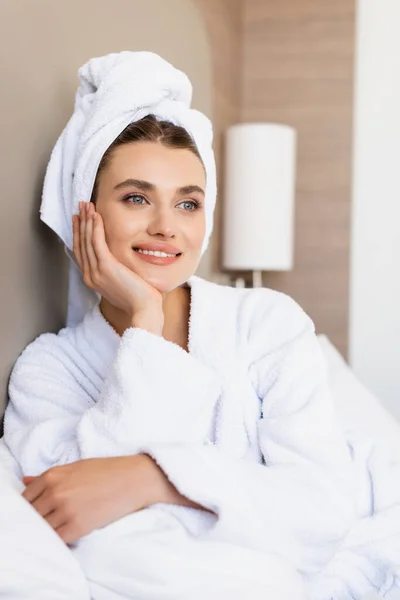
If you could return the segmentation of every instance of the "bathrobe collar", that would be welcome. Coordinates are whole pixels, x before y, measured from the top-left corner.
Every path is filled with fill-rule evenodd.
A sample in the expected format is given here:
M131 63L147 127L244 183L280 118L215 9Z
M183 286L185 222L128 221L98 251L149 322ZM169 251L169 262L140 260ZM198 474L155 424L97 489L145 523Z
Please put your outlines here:
M210 348L208 342L205 351L201 339L206 336L209 343L210 327L210 316L219 312L216 305L218 296L216 292L220 287L197 276L192 275L187 282L190 289L190 307L189 318L188 349L190 354L210 364L215 362L210 355ZM120 343L121 337L101 313L99 303L85 315L83 322L77 327L82 329L84 335L90 344L97 350L105 366L109 365L114 356Z

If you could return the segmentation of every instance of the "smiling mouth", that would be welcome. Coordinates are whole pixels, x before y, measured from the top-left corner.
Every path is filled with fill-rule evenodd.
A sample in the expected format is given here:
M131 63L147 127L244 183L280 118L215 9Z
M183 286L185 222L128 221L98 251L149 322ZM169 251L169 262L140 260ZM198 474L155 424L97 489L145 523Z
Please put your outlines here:
M134 251L139 254L161 258L175 258L181 256L181 253L173 254L160 251L143 250L139 248L133 248Z

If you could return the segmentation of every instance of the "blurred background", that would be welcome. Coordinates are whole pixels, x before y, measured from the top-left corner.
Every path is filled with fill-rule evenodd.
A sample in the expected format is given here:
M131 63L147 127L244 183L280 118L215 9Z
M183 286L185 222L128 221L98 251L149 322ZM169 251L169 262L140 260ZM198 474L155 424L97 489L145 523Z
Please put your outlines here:
M295 131L296 145L288 159L294 161L292 210L283 224L292 253L292 263L283 270L258 266L263 285L285 292L295 298L312 317L319 333L325 335L349 363L352 373L400 420L400 200L400 0L135 0L0 0L0 107L0 175L3 188L0 244L1 295L1 368L4 403L10 368L26 344L43 331L56 331L65 324L67 268L65 253L53 234L39 220L40 193L45 169L52 147L72 112L77 83L77 69L91 57L124 50L154 50L189 75L194 87L193 106L205 112L213 121L219 182L219 192L213 240L197 274L220 283L233 284L239 276L250 286L249 269L227 270L223 250L224 235L234 244L233 232L226 229L230 210L227 133L232 125L258 123L282 124ZM271 223L261 210L259 222L264 229L266 241L272 236ZM267 179L259 181L260 199L268 186ZM279 197L268 196L279 210ZM252 163L251 150L246 159Z

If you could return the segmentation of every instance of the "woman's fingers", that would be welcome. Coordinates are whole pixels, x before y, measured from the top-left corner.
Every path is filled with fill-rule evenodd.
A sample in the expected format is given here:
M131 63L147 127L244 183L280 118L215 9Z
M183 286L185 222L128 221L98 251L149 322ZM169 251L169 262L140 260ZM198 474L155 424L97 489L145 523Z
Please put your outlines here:
M95 213L96 217L93 223L92 244L98 261L100 261L105 258L106 258L107 254L111 254L108 248L105 236L104 224L100 213Z
M77 262L82 271L82 261L80 247L80 219L79 215L74 214L72 218L73 230L73 252Z
M86 251L91 274L92 279L97 269L97 258L92 244L93 226L94 223L93 216L95 213L94 205L90 202L88 205L87 217L86 226L86 236L85 240L86 244Z
M66 519L65 517L60 510L53 510L52 512L48 513L45 517L45 519L51 527L55 530L66 524Z
M69 523L65 523L59 527L55 530L56 532L63 541L67 544L71 544L77 541L81 536Z
M86 231L87 211L87 207L85 202L80 202L80 248L82 263L82 268L84 280L86 284L90 284L91 280L90 275L90 268L86 248Z
M43 477L36 477L32 482L28 484L22 495L30 504L37 499L41 495L45 488L45 483Z
M97 258L92 244L93 230L93 217L96 213L94 207L91 202L89 203L79 202L80 215L73 215L73 251L79 266L86 280L91 281L93 272L97 269Z
M23 482L25 486L27 486L31 483L32 483L35 478L36 480L36 476L24 476L22 479Z
M37 499L30 503L36 511L44 518L55 509L54 503L54 499L52 499L51 495L45 491Z

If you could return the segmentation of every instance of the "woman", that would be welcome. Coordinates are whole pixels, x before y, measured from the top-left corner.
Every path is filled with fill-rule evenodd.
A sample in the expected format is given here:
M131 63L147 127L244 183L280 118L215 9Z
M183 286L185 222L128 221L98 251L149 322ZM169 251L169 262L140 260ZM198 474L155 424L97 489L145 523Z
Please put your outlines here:
M5 419L5 440L23 470L26 488L22 495L74 550L90 582L93 598L242 598L245 591L251 598L300 598L312 589L314 576L326 566L350 528L354 504L350 490L351 460L329 396L324 365L311 320L292 299L271 290L240 290L209 283L193 276L200 261L207 229L207 170L192 136L182 127L149 114L125 127L102 156L89 200L73 218L73 251L87 287L100 294L100 300L77 326L41 336L26 349L17 362L10 381L10 400Z

